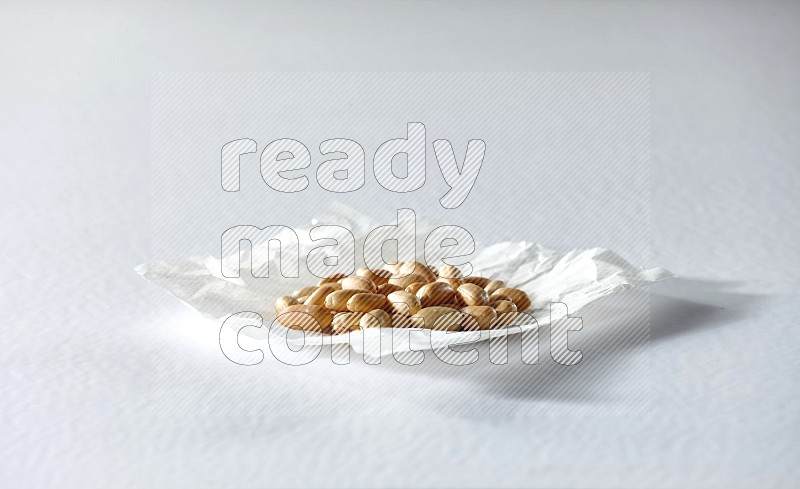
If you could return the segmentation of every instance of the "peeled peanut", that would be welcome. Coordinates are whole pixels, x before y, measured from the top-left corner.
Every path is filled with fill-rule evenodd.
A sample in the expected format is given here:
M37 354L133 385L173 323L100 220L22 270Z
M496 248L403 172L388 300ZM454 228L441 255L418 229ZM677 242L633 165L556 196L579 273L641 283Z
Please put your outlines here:
M293 292L291 295L296 298L309 296L312 293L319 287L315 286L306 286L308 287L303 287Z
M524 311L531 307L531 301L526 292L516 288L502 287L495 290L494 294L499 295L503 295L509 297L516 306L518 311Z
M323 306L327 295L335 291L336 289L328 284L326 284L319 287L311 294L308 297L303 303L306 305L314 305Z
M425 285L420 288L416 294L420 301L421 306L424 308L441 305L442 304L454 302L455 296L454 290L446 283L437 281Z
M377 293L383 295L387 295L393 292L402 290L404 289L397 285L388 283L382 285L377 288Z
M360 321L360 327L364 329L377 327L382 328L388 328L392 326L392 318L389 313L381 309L376 309L362 314Z
M360 321L365 313L355 312L343 312L335 315L332 320L332 327L334 331L334 334L341 334L360 328Z
M392 307L397 313L411 315L416 314L421 308L421 304L419 298L415 295L406 291L397 291L388 295L387 298L392 305Z
M325 278L320 279L318 283L319 287L320 286L332 283L336 283L343 278L347 276L348 275L343 274L339 273L341 274L335 274Z
M325 307L330 310L342 312L347 311L347 301L355 295L364 292L357 289L344 289L342 290L332 292L325 297Z
M300 304L295 297L289 296L281 296L276 300L275 307L276 313L280 314L285 311L286 308L290 306Z
M392 275L392 273L384 269L371 270L369 267L364 267L357 270L356 275L368 279L378 286L385 284Z
M404 276L394 276L389 279L389 283L396 285L403 289L409 285L416 282L428 282L424 276L417 274L411 274Z
M471 306L462 307L461 312L465 313L474 318L478 325L479 329L488 329L492 322L497 316L496 312L492 307L486 306L480 306L475 305Z
M437 277L426 264L419 262L404 262L398 269L395 275L399 276L404 275L416 274L425 277L423 281L428 282L434 281Z
M435 281L448 284L453 290L454 290L463 285L463 281L461 279L453 278L444 278L440 277Z
M403 262L396 261L392 261L387 263L386 263L383 268L393 274L397 273L400 267L402 266Z
M347 310L354 312L368 312L375 309L390 309L390 304L386 296L370 293L359 293L352 296L347 302Z
M517 308L515 304L511 301L507 300L497 300L490 303L489 306L493 307L499 315L500 314L512 312L517 312Z
M321 306L305 305L300 304L288 306L285 311L277 316L277 321L284 326L293 329L300 329L308 331L316 331L320 332L325 328L331 324L332 316L328 310Z
M345 278L341 280L342 289L355 289L364 291L372 293L375 293L377 289L376 285L370 280L366 278L358 276L350 276Z
M462 317L461 313L455 309L447 307L434 306L421 309L421 310L411 317L413 327L419 327L427 329L457 331L461 329Z
M474 284L482 288L486 287L487 284L491 282L491 279L485 277L475 276L470 277L463 277L462 279L464 283Z
M421 287L425 285L426 285L427 282L416 282L409 285L404 290L413 294L416 294Z
M505 287L505 282L501 280L492 280L485 285L484 288L489 295L491 296L496 290L500 288Z
M496 292L491 294L490 293L489 300L491 304L491 302L502 301L508 301L513 303L512 299L509 296L501 294L500 294Z
M465 306L484 306L488 305L489 301L488 295L484 289L477 285L472 283L465 283L456 290L457 297Z
M464 277L460 269L455 266L444 263L438 270L438 276L441 278L459 278Z

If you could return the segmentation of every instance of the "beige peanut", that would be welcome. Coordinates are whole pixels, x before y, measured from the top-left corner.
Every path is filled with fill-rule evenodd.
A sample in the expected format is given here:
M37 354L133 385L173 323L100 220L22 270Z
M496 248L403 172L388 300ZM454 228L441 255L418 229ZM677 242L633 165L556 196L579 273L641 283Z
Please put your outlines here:
M498 289L505 286L506 285L504 281L500 280L492 280L483 287L490 296Z
M362 314L360 321L360 326L362 329L371 328L388 328L392 326L392 318L390 314L384 310L380 309L376 309Z
M485 290L476 284L469 283L465 283L456 289L457 300L467 306L485 306L489 304L489 297Z
M306 305L314 305L323 306L327 295L335 291L335 288L329 284L319 286L313 293L311 293L308 297L303 303Z
M502 287L495 290L493 295L502 295L510 298L520 312L527 310L531 307L531 301L526 292L519 289L507 287Z
M435 306L422 309L411 317L413 327L418 327L428 329L455 331L460 330L463 316L458 310L447 307Z
M347 303L355 294L363 293L363 291L356 289L342 289L344 290L334 291L327 295L325 299L325 307L329 310L341 312L347 311Z
M443 278L441 277L436 280L436 282L445 283L449 285L453 290L455 290L462 285L463 285L463 281L461 279L455 278Z
M335 315L332 320L332 327L335 334L341 334L360 328L360 321L364 315L364 313L356 312L343 312Z
M459 278L464 277L460 269L452 265L447 264L443 264L438 270L438 276L441 278Z
M517 308L515 304L511 301L507 300L497 300L490 303L489 305L495 309L498 314L501 314L511 312L517 312Z
M462 279L465 284L467 283L474 284L484 289L491 281L491 279L485 277L477 276L472 276L470 277L463 277Z
M446 283L437 281L424 285L418 290L416 294L420 301L420 303L423 308L441 305L454 302L455 298L455 291Z
M495 309L489 306L483 306L474 305L463 307L460 311L468 315L475 320L479 329L484 330L489 328L492 322L497 316ZM465 330L467 324L476 324L471 322L466 321L464 322Z
M288 328L322 332L320 331L330 325L333 318L331 314L325 307L319 306L298 304L289 306L280 314L276 318L278 322Z
M426 264L419 262L404 262L398 269L395 275L401 276L402 275L407 275L414 274L422 276L424 278L423 282L429 282L434 281L437 277Z
M407 286L404 290L413 294L416 294L420 288L427 284L425 283L427 282L416 282Z
M428 282L425 277L419 274L409 274L411 275L399 276L394 276L389 279L389 283L396 285L403 289L415 282Z
M393 292L402 290L404 289L397 285L389 283L378 286L377 293L383 295L387 295Z
M343 290L349 289L353 289L360 290L372 293L375 293L377 289L376 285L369 279L364 277L356 276L350 276L342 279L341 284Z
M390 309L390 304L386 296L370 293L359 293L352 296L347 302L346 306L349 311L356 312L368 312L375 309Z
M372 270L368 267L364 267L357 270L356 275L368 279L373 282L376 286L380 286L384 284L388 283L388 279L392 277L392 273L387 270L383 269Z
M286 308L290 306L299 304L296 298L291 296L281 296L276 300L275 307L276 313L280 314L285 311Z
M422 308L419 298L415 295L406 291L397 291L388 295L387 298L392 305L392 307L396 313L411 315L415 314Z

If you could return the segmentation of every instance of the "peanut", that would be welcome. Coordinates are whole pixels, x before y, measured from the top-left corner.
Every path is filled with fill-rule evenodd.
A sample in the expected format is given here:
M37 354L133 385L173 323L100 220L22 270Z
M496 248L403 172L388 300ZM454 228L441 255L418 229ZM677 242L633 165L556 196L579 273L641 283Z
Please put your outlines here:
M490 283L491 279L485 277L475 276L470 277L465 277L462 279L464 283L469 283L474 284L482 288L486 287L486 285Z
M388 279L392 277L392 273L384 269L371 270L370 268L364 267L357 270L356 275L368 279L373 282L376 286L380 286L384 284L388 283Z
M355 295L363 292L357 289L345 289L332 292L325 297L325 307L330 310L340 312L347 311L347 301Z
M276 300L275 307L276 313L280 314L285 311L286 308L290 306L300 304L295 297L289 296L281 296Z
M400 291L404 289L397 285L388 283L382 285L377 288L377 293L383 295L387 295L393 292Z
M436 279L436 275L432 272L428 266L420 262L404 262L398 269L396 276L415 274L425 277L423 281L428 282L434 281Z
M383 268L392 274L396 274L401 266L402 266L403 262L393 261L385 264Z
M396 275L389 279L389 283L396 285L403 289L413 283L418 282L428 282L425 277L419 274L412 274L403 276Z
M328 284L319 286L312 294L311 293L308 297L303 303L306 305L314 305L323 306L327 295L335 291L336 289Z
M292 305L287 307L284 312L277 316L277 321L281 324L292 329L301 329L307 331L316 331L320 332L325 328L331 324L332 316L324 307L318 306L298 304L299 305Z
M519 289L507 287L502 287L495 290L494 295L503 295L509 297L516 306L518 311L525 311L531 307L531 301L526 292Z
M343 290L348 289L355 289L365 291L371 293L375 293L377 289L376 285L370 280L366 278L358 276L350 276L343 279L341 283Z
M475 319L480 330L488 329L492 322L497 316L496 312L492 307L472 305L473 306L467 306L462 308L461 311Z
M427 284L425 283L427 282L416 282L409 285L404 290L413 294L416 294L421 287Z
M498 289L505 286L506 285L504 281L500 280L492 280L485 285L484 288L486 291L490 296Z
M356 312L368 312L375 309L390 309L390 304L387 297L379 294L365 293L357 293L348 300L346 306L349 311Z
M453 308L436 306L424 308L411 317L413 326L429 329L453 331L457 331L461 329L462 317L461 313Z
M517 312L517 308L515 304L511 301L507 300L497 300L490 303L489 306L493 307L499 315L500 314L512 312Z
M455 290L462 285L463 285L463 281L461 279L453 278L441 278L441 277L436 280L436 282L446 283L454 290Z
M393 308L396 313L410 315L416 314L422 308L419 298L415 295L406 291L399 291L389 294L387 297Z
M388 328L392 326L392 318L389 313L381 309L376 309L362 315L360 321L360 325L362 329L378 327L381 328Z
M356 312L343 312L335 315L332 320L332 327L335 334L341 334L358 329L360 325L360 321L364 315L364 313Z
M455 292L448 284L436 281L425 285L420 288L416 294L420 301L421 306L424 308L441 305L442 304L454 302L455 298Z
M477 285L472 283L466 283L457 288L456 291L457 297L460 302L467 306L484 306L488 305L489 301L488 295L484 289Z
M491 302L502 301L508 301L513 303L512 298L507 295L499 294L496 292L491 294L490 293L489 300L491 304Z
M462 278L463 275L460 269L454 266L445 263L439 268L438 273L439 278Z

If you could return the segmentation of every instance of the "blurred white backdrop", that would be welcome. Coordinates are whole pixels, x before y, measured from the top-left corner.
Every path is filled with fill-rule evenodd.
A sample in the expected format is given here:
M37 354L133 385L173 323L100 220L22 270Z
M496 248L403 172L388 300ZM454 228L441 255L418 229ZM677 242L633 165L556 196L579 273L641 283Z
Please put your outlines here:
M800 314L797 189L800 184L799 102L800 6L792 2L431 2L215 2L72 2L65 4L8 1L0 5L0 142L3 176L3 333L0 378L0 479L5 486L53 487L326 487L343 486L680 487L787 487L800 480L798 358ZM562 397L532 401L563 404L570 415L487 420L437 416L397 417L302 416L274 417L258 409L265 397L291 391L265 369L240 369L220 357L214 328L198 328L196 315L131 272L134 265L157 258L150 248L150 81L152 72L173 71L630 71L651 73L651 155L650 258L643 266L665 266L682 278L652 288L651 407L646 414L631 416L575 416L589 393L566 390ZM458 378L438 378L443 387L457 389ZM154 411L153 404L182 409Z

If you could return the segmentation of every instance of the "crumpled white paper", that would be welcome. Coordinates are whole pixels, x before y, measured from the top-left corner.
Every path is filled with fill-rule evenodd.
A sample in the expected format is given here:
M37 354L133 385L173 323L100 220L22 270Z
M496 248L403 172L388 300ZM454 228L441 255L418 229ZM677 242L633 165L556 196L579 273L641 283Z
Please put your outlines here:
M560 308L552 314L535 314L556 302L566 304L570 316L598 299L639 286L672 277L672 273L662 268L642 269L629 263L612 251L600 248L570 251L562 253L546 249L535 243L521 241L497 243L477 250L469 259L475 269L472 274L505 280L508 285L525 290L531 298L537 323L508 329L509 335L554 322L567 315L567 310ZM143 264L134 268L143 278L164 289L208 318L221 321L233 314L246 311L261 314L265 326L271 325L275 317L274 304L276 299L304 285L314 284L318 279L309 273L303 259L313 247L307 230L296 229L300 242L300 278L271 277L255 279L247 265L248 260L242 260L240 278L228 278L222 275L221 261L211 256L202 256ZM461 343L471 343L489 338L489 332L453 332L422 330L381 329L369 332L367 339L360 329L348 335L308 335L304 338L289 334L287 341L301 345L338 344L349 343L356 352L375 357L415 350L423 350ZM352 231L357 243L361 244L368 233L377 226L386 225L341 204L333 204L331 213L320 218L319 223L341 225ZM417 220L417 243L422 242L435 224ZM254 334L251 327L241 331L256 339L264 339L264 334ZM238 256L229 256L223 260L238 260ZM269 261L279 260L276 254Z

